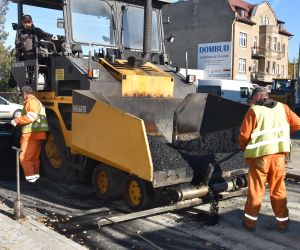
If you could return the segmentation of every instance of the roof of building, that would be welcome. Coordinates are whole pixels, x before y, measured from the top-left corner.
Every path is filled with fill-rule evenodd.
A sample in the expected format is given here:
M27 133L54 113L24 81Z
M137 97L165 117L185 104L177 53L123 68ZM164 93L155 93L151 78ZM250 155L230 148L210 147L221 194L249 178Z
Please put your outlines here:
M251 4L241 0L228 0L229 3L233 11L237 11L237 7L239 7L249 12L251 12L254 8L256 5Z
M253 25L255 24L251 19L252 14L256 11L255 10L259 4L251 4L246 2L242 0L228 0L228 2L232 10L233 11L237 13L236 16L237 20L248 24ZM282 27L281 27L279 31L280 34L288 36L293 36L292 34ZM283 24L286 22L279 20L276 21L279 23ZM241 14L241 10L242 9L245 11L242 16Z
M283 28L279 30L279 32L281 35L290 36L288 37L294 36L294 35L286 30L286 29Z
M228 0L228 2L232 10L233 11L237 13L236 16L239 21L252 25L256 24L251 20L252 9L253 10L257 5L250 4L244 1L240 0ZM240 11L243 10L243 13Z

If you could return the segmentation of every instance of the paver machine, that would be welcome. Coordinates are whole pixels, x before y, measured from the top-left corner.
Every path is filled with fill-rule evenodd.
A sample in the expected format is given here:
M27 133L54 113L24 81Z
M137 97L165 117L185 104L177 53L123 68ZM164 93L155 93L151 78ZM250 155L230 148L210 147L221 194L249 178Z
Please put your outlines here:
M42 0L14 0L18 5L18 23L13 26L19 30L23 8L23 4L59 10L63 12L63 18L57 19L57 25L64 29L64 35L52 41L36 41L36 58L29 60L22 58L22 51L16 51L16 60L12 65L13 81L20 87L27 85L31 86L46 108L50 130L41 152L41 160L42 170L47 177L55 181L64 182L75 178L92 182L96 193L102 199L123 196L126 203L132 210L141 210L151 207L162 192L176 201L206 196L210 187L210 180L213 175L208 167L200 171L195 171L200 163L194 157L194 167L189 163L176 145L191 147L192 143L203 135L216 131L239 126L247 106L209 94L196 93L197 86L187 83L169 64L164 44L168 39L164 38L163 27L162 6L171 2L166 0L124 0L120 1L104 0ZM245 187L244 172L237 168L226 174L226 181L233 181L236 188ZM191 184L196 172L202 174L199 183ZM216 181L214 185L221 184ZM34 20L37 25L39 20Z

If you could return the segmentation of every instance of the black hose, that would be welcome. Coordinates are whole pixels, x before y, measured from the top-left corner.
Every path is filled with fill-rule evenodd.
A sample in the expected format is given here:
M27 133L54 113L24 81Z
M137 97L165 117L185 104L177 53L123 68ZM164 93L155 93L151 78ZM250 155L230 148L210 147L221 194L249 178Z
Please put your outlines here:
M223 158L214 164L215 165L217 165L231 158L240 152L241 151L239 148L237 149L233 152L227 156Z

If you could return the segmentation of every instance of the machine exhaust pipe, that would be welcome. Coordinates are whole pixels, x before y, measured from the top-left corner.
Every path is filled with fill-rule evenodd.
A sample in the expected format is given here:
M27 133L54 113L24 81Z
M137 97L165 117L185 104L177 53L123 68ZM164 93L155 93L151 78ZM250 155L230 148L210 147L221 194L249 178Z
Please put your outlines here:
M144 26L143 45L143 64L147 62L151 61L151 49L152 31L152 0L147 0L145 1L144 18Z
M189 199L200 198L205 196L209 193L209 189L208 186L207 186L201 185L203 186L191 186L187 187L177 190L176 191L173 198L174 198L174 201L181 201Z
M225 182L216 183L211 186L212 191L215 193L219 193L227 191L231 191L234 190L235 186L234 182L232 181L223 181Z
M133 56L128 57L128 65L133 68L144 66L143 65L148 62L151 62L151 51L152 31L152 0L146 0L145 2L144 15L144 25L143 44L143 48L142 59L138 59Z
M227 191L232 191L236 189L237 188L242 188L247 187L248 182L247 181L247 177L243 175L244 176L239 176L235 179L230 181L225 181L211 185L211 187L210 187L214 193L219 193Z

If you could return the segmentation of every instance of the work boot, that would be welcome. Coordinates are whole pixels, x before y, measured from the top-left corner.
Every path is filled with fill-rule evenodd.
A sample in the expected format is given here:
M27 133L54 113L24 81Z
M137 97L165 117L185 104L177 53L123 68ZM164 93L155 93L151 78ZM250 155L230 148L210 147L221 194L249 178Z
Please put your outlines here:
M244 218L244 220L242 222L242 226L247 230L251 232L255 232L256 228L256 221L254 220L252 220L248 218Z
M277 230L280 232L284 232L288 231L289 221L290 220L285 220L287 221L277 221L276 226Z

